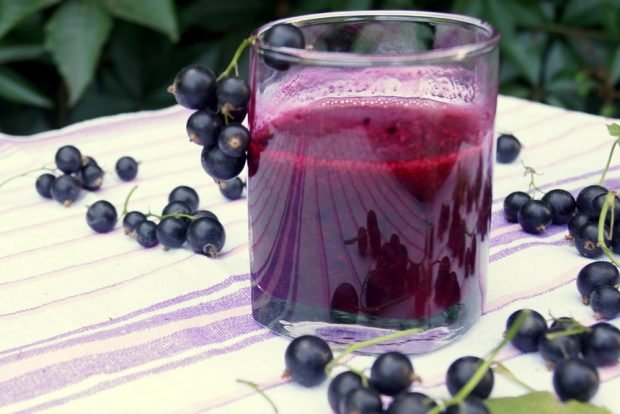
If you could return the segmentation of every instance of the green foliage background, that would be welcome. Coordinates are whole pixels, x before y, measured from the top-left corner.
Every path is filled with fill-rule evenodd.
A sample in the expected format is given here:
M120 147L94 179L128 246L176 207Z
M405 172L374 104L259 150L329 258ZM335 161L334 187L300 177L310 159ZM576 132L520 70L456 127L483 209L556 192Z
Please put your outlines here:
M358 9L413 9L456 12L480 17L494 23L502 33L500 83L501 93L530 99L581 111L620 117L620 0L469 0L435 1L411 0L9 0L0 0L0 132L21 135L56 128L85 119L110 114L169 106L175 102L165 91L178 69L191 62L200 62L219 72L225 67L240 41L263 23L280 17L323 11Z

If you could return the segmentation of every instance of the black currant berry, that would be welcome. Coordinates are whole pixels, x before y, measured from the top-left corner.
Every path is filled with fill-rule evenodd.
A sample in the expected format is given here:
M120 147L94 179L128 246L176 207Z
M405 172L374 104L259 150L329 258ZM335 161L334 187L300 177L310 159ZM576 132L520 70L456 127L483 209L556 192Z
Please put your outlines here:
M580 337L577 335L566 335L552 336L553 334L565 332L564 328L549 328L541 337L538 345L538 349L542 358L551 364L556 364L565 359L578 357L580 352Z
M146 215L138 211L131 211L126 214L123 218L123 230L126 235L135 236L136 228L139 224L147 219Z
M620 314L620 293L617 288L609 286L601 286L595 289L594 289L590 297L590 306L598 318L613 319Z
M561 317L554 319L552 323L549 328L552 329L563 329L561 330L577 329L581 327L581 325L574 319L570 317Z
M186 239L186 235L188 224L185 220L174 217L168 217L163 219L158 223L156 233L158 241L166 248L178 248L182 246Z
M607 197L607 193L596 195L592 201L591 213L591 217L597 221L602 211L602 209ZM614 203L613 208L608 208L606 215L606 222L609 224L613 215L614 220L620 220L620 198L616 195L614 198Z
M600 286L617 286L620 282L620 272L616 266L609 262L603 261L597 261L588 264L579 271L576 281L577 288L582 297L582 300L585 305L588 305L590 296L594 289L598 288Z
M248 84L244 79L237 77L227 77L218 82L217 90L218 104L219 111L226 123L231 122L242 122L245 116L250 96L250 88Z
M531 198L526 192L517 191L508 195L504 200L503 207L504 215L507 221L515 223L518 222L518 213L522 206L527 202L531 200Z
M37 178L35 182L35 186L36 190L42 197L52 199L51 188L52 184L55 180L55 176L49 173L46 173L41 175Z
M586 224L591 222L590 217L587 213L577 212L568 222L568 229L570 236L575 237L579 228Z
M192 214L194 218L208 217L217 221L219 221L218 217L212 212L208 210L197 210Z
M446 374L446 384L450 394L454 396L471 378L480 365L485 361L475 356L464 356L456 360L450 365ZM488 369L480 381L471 392L471 394L483 399L488 398L494 386L494 375L492 370Z
M428 396L424 394L416 392L405 392L394 397L386 412L388 414L426 414L433 408L437 406L436 402Z
M150 248L156 246L158 242L156 231L157 229L157 224L150 220L144 220L137 225L135 230L136 234L136 239L138 243L142 246L146 248Z
M204 109L193 113L188 119L186 125L186 132L191 142L209 148L214 147L217 143L217 139L222 127L222 123L217 115L212 111L208 109Z
M620 254L620 221L618 221L614 224L612 232L612 238L609 242L609 245L613 252L617 254Z
M70 145L66 145L58 149L55 155L55 161L57 168L64 172L65 174L69 174L78 172L82 166L82 156L80 151L74 146Z
M266 31L262 38L262 42L268 47L278 48L283 47L296 48L301 49L305 48L305 41L304 36L301 30L292 24L276 24ZM290 64L283 55L273 51L265 51L263 57L264 63L276 70L287 70L290 66Z
M611 365L616 363L620 357L620 330L616 327L608 323L600 322L590 327L590 330L582 335L581 340L582 351L584 358L588 360L597 366Z
M81 168L83 169L91 165L94 165L99 166L99 165L95 159L91 156L82 156L82 164Z
M110 202L103 200L99 200L87 208L86 218L87 224L94 230L99 233L106 233L112 230L116 224L118 217L116 209Z
M191 249L196 253L205 255L212 258L217 256L217 253L220 252L224 245L226 237L224 228L220 222L208 217L202 217L192 221L187 230L186 239Z
M448 406L442 414L490 414L490 412L482 400L474 396L467 397L467 399L460 403Z
M565 190L561 189L553 189L546 193L541 200L551 208L552 214L552 223L562 225L567 224L574 214L576 209L576 202L572 194Z
M551 223L552 219L552 212L549 206L540 200L528 200L521 208L518 212L518 221L525 232L533 234L538 234L544 232Z
M590 258L597 258L603 254L603 250L598 244L598 224L591 222L580 227L574 237L575 246L582 256Z
M201 164L204 170L208 175L217 180L229 180L240 174L244 167L246 158L245 155L238 157L231 157L224 154L217 146L211 149L204 148L201 154Z
M577 205L577 209L581 212L587 214L588 216L592 216L592 202L595 197L601 194L605 194L609 191L606 188L599 185L590 185L581 190L578 194L576 201Z
M180 201L170 201L164 208L161 215L164 216L175 214L192 215L193 210L186 202ZM190 219L183 217L184 221L188 221Z
M521 150L521 143L514 135L510 134L503 134L498 137L497 141L496 158L497 162L502 163L510 163L514 161L518 156Z
M561 400L564 401L573 399L584 402L589 401L597 391L599 387L600 381L598 373L594 365L586 360L572 358L560 362L557 366L553 374L553 385L556 393Z
M168 88L168 92L173 94L178 104L187 108L194 109L201 109L208 108L215 111L217 106L216 83L216 78L213 72L205 66L194 64L181 69L174 79L173 85Z
M104 171L97 165L91 163L85 167L80 170L81 183L81 187L89 191L95 191L101 188L103 183Z
M168 202L179 201L186 203L192 212L198 208L199 202L199 196L195 189L188 186L182 185L178 186L171 191L168 197Z
M546 321L542 315L534 310L529 309L529 310L524 309L513 312L509 317L506 324L506 332L510 329L522 311L528 311L528 313L525 317L516 334L511 341L512 345L519 350L526 353L530 352L534 352L538 350L538 343L541 336L547 329L547 325Z
M230 157L240 157L245 155L250 139L250 133L242 124L233 124L231 123L224 127L220 133L218 139L218 147L222 152Z
M55 200L67 207L69 206L79 197L81 190L79 181L71 175L65 174L54 179L51 188L51 194Z
M303 335L292 340L287 347L285 353L285 358L286 374L295 382L306 387L311 387L320 384L326 377L325 367L333 358L333 354L327 343L322 339L316 336L310 335ZM199 219L202 220L210 220L208 219Z
M338 414L339 414L339 407L341 402L349 392L362 387L362 380L359 375L351 371L345 371L335 376L329 384L327 394L330 407Z
M230 200L236 200L241 198L243 191L245 187L245 183L238 176L230 180L223 180L218 183L218 186L221 194Z
M378 357L374 362L371 368L370 383L372 387L384 395L393 396L407 390L415 379L417 378L414 372L413 366L408 356L398 352L386 352Z
M129 156L123 156L116 162L115 169L118 176L121 180L125 181L129 181L133 180L136 176L138 171L138 162L133 158Z
M382 401L379 393L371 388L356 388L345 395L341 402L339 409L339 414L375 414L383 412Z

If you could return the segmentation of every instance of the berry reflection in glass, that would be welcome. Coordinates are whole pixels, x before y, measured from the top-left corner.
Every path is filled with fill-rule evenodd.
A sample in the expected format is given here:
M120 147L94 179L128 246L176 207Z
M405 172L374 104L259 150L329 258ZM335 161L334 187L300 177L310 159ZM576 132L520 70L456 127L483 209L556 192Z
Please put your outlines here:
M442 52L470 41L474 32L486 50L451 60L415 60L401 65L339 64L324 65L324 61L293 59L286 70L276 70L265 63L258 45L252 52L249 121L252 137L248 152L248 191L254 319L274 330L295 337L309 332L336 343L370 338L395 330L420 327L420 334L365 350L373 353L391 349L412 353L429 351L458 337L478 319L483 307L487 267L493 160L493 125L497 92L495 34L490 28L476 26L473 21L455 22L435 14L432 24L412 13L379 23L366 11L356 22L334 19L294 20L304 33L307 49L354 53L365 41L371 59L396 46L404 55L433 48ZM404 38L417 33L415 46ZM377 33L369 43L369 34Z

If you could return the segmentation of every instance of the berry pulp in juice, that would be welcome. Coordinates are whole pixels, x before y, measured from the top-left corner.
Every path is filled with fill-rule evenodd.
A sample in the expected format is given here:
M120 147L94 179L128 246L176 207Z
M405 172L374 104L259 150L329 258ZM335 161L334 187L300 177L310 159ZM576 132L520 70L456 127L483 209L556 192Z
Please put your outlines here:
M462 105L421 98L358 97L354 98L325 98L272 115L268 120L258 120L258 112L251 117L252 139L249 151L249 204L253 306L254 318L275 330L295 334L295 324L324 322L394 329L403 329L417 326L426 329L442 326L469 327L480 315L484 296L491 206L492 154L492 112L475 105Z

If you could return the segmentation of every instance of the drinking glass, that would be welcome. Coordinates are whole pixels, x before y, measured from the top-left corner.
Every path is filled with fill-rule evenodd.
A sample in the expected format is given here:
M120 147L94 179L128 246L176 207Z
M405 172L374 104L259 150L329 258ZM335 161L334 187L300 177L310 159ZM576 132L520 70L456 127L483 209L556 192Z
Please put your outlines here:
M317 335L338 345L417 327L417 332L367 349L367 353L397 350L411 354L430 351L459 337L480 318L485 296L492 197L492 177L494 158L493 132L498 86L498 33L492 26L475 18L440 13L405 11L358 11L293 17L267 24L256 31L257 41L251 50L249 123L252 139L248 152L248 193L253 317L275 332L294 337L306 334ZM297 26L305 36L305 49L271 47L261 40L265 32L280 22Z

